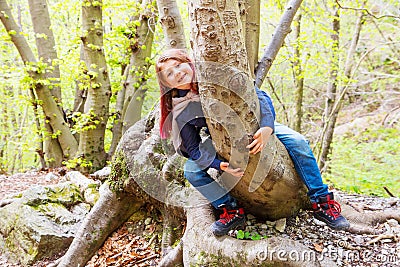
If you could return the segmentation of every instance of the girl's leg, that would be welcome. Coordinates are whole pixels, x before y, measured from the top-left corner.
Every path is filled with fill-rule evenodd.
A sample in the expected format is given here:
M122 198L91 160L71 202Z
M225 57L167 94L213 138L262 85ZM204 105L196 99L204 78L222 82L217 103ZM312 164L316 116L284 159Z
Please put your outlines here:
M224 205L231 207L236 207L237 203L235 199L230 195L226 189L219 184L207 173L207 169L204 169L192 160L188 159L184 167L184 175L187 180L205 197L210 201L214 208L218 208Z
M296 170L298 174L307 187L309 191L308 192L311 202L318 202L319 198L325 196L329 193L327 185L323 183L321 175L315 158L310 147L308 142L303 135L293 130L286 126L279 123L275 123L275 134L278 138L283 144L286 148L294 164Z

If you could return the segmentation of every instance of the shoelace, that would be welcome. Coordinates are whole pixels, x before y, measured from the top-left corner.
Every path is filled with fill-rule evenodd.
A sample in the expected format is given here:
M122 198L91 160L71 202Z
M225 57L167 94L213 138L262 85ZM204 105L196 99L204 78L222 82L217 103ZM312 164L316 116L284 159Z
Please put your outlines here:
M230 222L236 215L237 211L235 210L229 210L229 212L226 208L222 208L224 212L220 215L219 223L220 222L224 224L226 224Z
M332 218L337 219L340 215L341 211L341 207L339 203L334 200L329 200L325 203L328 207L328 209L324 210L328 215L334 217Z

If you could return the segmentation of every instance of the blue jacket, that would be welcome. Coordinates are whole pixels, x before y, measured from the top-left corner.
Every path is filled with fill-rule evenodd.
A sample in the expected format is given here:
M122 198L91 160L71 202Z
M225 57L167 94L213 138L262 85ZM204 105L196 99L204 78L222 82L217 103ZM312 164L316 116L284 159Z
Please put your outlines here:
M193 160L205 169L211 167L220 170L220 163L223 162L219 159L214 147L210 138L202 141L200 131L204 126L208 134L208 130L206 122L201 106L200 102L190 102L184 110L176 117L176 121L180 130L182 142L180 149L182 155ZM268 126L274 130L275 111L271 99L267 93L255 87L260 104L260 127L264 127ZM180 97L185 96L188 90L177 90Z

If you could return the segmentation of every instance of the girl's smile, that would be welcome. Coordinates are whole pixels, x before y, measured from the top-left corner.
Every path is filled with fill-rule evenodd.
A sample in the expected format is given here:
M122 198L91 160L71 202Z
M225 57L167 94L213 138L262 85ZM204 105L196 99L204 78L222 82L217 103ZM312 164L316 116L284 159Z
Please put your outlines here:
M191 90L191 85L193 78L193 71L189 63L183 63L174 59L170 59L164 62L163 62L160 68L161 70L162 78L164 82L168 87L186 90Z

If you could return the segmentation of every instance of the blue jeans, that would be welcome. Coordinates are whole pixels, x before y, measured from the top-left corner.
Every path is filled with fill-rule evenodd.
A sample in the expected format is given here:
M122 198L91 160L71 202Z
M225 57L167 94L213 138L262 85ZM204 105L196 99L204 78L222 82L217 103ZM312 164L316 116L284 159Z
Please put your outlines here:
M308 142L303 135L300 134L286 126L279 123L275 123L275 134L277 137L283 144L287 150L294 164L297 173L308 189L308 195L310 198L311 202L317 202L319 197L328 195L328 186L324 184L316 161ZM186 179L205 197L210 201L212 205L216 208L223 204L235 207L237 202L228 192L228 191L214 180L207 172L207 168L205 169L201 167L192 160L189 159L184 166L184 174Z
M308 189L308 195L310 198L311 202L317 202L319 197L325 196L329 193L327 185L323 183L319 168L308 141L306 140L304 136L284 125L275 122L275 134L285 147L289 154L294 164L297 173Z

